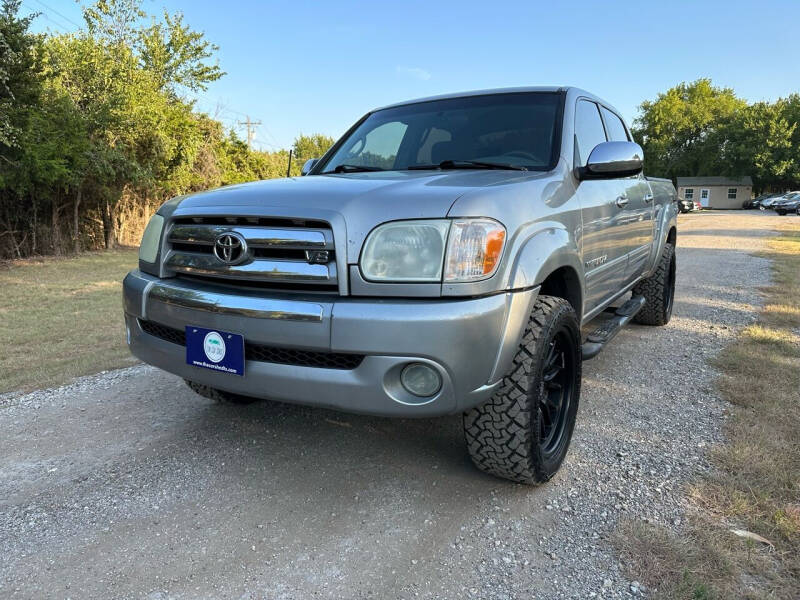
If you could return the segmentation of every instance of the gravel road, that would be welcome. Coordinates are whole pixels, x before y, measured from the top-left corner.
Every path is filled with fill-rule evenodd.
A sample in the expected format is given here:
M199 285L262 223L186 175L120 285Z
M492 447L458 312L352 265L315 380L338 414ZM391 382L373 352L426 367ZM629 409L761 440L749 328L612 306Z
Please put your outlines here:
M758 287L768 283L768 262L751 254L761 248L779 216L742 211L681 215L675 317L666 328L630 326L598 357L585 363L582 402L570 455L554 481L534 489L483 475L472 467L463 447L460 416L420 421L385 420L267 402L245 407L218 405L192 394L178 378L143 365L82 379L67 387L0 399L0 598L254 598L277 599L338 598L622 598L647 596L647 590L626 579L608 540L621 518L643 519L679 528L683 514L682 483L706 467L705 453L719 438L725 407L713 390L714 371L705 363L751 321L759 303Z

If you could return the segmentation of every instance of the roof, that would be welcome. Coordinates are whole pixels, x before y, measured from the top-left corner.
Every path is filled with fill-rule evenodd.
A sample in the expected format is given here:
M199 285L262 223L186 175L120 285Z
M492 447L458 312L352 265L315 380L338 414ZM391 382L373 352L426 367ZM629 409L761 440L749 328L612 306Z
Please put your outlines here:
M567 89L563 86L527 86L525 87L512 87L492 89L488 89L460 92L427 97L415 99L394 103L375 109L380 110L402 106L432 101L474 96L489 95L508 93L541 92L558 92Z
M752 180L750 176L733 177L715 176L703 176L699 177L677 177L677 187L710 185L711 186L723 186L727 185L736 186L752 186Z

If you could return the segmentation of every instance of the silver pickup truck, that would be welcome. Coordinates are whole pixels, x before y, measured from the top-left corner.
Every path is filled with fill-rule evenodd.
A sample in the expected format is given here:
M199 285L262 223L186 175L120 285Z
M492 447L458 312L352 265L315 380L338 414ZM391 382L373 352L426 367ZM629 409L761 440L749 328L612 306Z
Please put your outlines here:
M677 196L671 182L642 176L643 152L612 105L577 88L531 87L465 93L405 102L369 112L320 159L307 162L300 177L235 185L166 201L145 228L138 265L124 280L124 308L129 348L139 359L182 377L199 394L223 401L244 402L265 398L382 416L425 417L462 413L467 447L476 466L489 473L527 484L547 481L558 469L569 447L579 402L582 360L593 357L628 321L661 326L670 320L674 293Z

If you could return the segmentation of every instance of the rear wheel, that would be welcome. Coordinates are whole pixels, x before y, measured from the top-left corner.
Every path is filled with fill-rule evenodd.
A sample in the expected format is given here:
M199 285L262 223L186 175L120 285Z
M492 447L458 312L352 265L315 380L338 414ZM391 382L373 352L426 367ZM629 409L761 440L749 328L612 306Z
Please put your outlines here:
M656 271L648 278L638 283L632 290L634 296L640 295L644 296L646 301L644 305L634 318L635 322L640 324L660 326L668 323L671 317L674 301L676 266L674 244L666 243Z
M212 387L185 379L185 383L195 392L200 395L220 403L247 405L258 401L258 399L251 397L223 391Z
M465 413L463 419L467 447L474 464L485 472L521 483L532 484L546 482L557 472L567 452L575 424L580 394L581 372L580 333L578 317L570 304L561 298L540 295L536 302L512 365L500 388L488 402Z
M785 216L787 213L787 211L783 210L776 210L777 214L781 216Z

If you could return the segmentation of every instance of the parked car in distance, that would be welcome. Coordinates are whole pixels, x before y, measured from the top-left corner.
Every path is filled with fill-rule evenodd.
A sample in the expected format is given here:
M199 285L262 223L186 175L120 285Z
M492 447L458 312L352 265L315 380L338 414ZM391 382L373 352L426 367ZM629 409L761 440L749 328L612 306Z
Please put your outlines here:
M582 361L595 356L627 322L664 326L672 315L676 271L677 195L671 181L643 176L643 153L616 110L602 99L570 86L469 92L400 103L368 112L320 159L306 162L302 176L241 184L174 198L162 205L146 227L140 248L139 266L124 279L124 310L129 348L143 361L180 376L201 396L238 403L263 398L389 417L462 416L467 451L476 466L489 474L528 484L545 482L556 473L566 456L578 412ZM596 319L601 322L584 339L582 329Z
M759 207L761 210L772 209L775 203L780 200L784 198L788 193L786 194L777 194L771 197L767 198L763 200L759 203Z
M798 213L798 209L800 208L800 192L794 192L787 194L773 204L772 208L781 216L792 213Z
M762 202L766 200L782 196L782 194L776 193L766 193L760 195L754 199L750 201L746 202L743 208L749 208L753 209L760 208Z
M683 198L678 198L678 208L680 212L685 214L694 210L695 208L694 202L691 200L687 200Z

